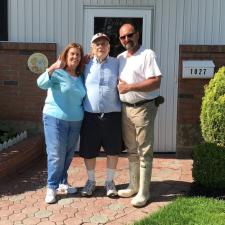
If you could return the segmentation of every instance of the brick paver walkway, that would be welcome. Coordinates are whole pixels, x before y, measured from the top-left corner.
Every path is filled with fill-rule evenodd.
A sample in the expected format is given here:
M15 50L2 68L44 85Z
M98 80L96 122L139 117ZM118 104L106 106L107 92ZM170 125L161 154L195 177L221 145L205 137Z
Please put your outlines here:
M131 198L119 198L111 199L105 196L104 184L105 178L105 166L106 162L105 157L98 157L97 162L96 173L97 189L93 197L85 198L80 196L80 194L70 195L67 196L62 194L58 196L58 203L49 205L45 204L44 200L46 188L46 164L44 159L32 168L20 174L0 182L0 225L28 225L32 224L45 225L72 225L83 224L87 225L92 224L107 224L114 225L131 224L136 220L140 219L164 206L177 196L185 193L189 190L192 179L191 172L192 164L192 160L184 159L176 159L174 155L155 155L153 163L153 172L151 186L151 200L147 206L143 208L135 208L130 205ZM69 171L69 182L80 189L85 184L87 176L82 158L74 157L72 164ZM118 188L124 188L128 182L128 162L125 156L119 159L117 175L116 173L115 182Z

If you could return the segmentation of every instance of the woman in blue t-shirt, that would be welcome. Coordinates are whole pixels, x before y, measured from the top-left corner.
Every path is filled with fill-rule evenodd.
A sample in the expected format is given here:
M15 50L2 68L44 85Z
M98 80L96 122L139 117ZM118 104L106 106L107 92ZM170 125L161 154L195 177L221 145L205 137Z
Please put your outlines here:
M45 201L47 203L52 203L56 202L56 194L57 190L66 193L75 193L77 190L69 185L67 179L68 175L67 172L72 160L77 143L84 114L82 103L86 93L81 77L83 66L82 62L83 60L83 50L81 45L72 42L71 44L67 45L58 60L47 69L37 80L38 86L42 89L47 90L47 95L43 111L43 119L45 139L47 155L48 176L47 185L47 191Z

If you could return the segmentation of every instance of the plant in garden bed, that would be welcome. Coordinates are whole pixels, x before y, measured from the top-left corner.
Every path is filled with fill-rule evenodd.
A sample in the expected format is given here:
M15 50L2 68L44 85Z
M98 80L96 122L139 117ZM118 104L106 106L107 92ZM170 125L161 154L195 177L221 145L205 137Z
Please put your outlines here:
M9 147L21 141L26 138L27 138L27 131L22 132L19 134L18 135L15 131L11 130L7 131L3 130L0 130L0 151L1 151L8 148Z
M205 94L203 98L201 110L200 121L201 119L201 127L202 135L205 141L206 142L210 143L214 143L217 145L225 147L225 67L222 67L215 75L213 79L211 79L208 85L205 89Z
M8 131L4 130L0 130L0 144L2 144L6 141L8 141L8 140L13 138L16 137L17 133L15 131L11 130Z
M192 186L190 195L203 195L213 197L218 197L225 200L225 148L217 145L213 143L203 143L195 148L193 155L194 160L193 163L193 170L192 174L195 182Z
M213 190L214 192L218 190L218 191L225 190L225 67L222 67L215 75L213 79L210 80L209 84L205 88L205 94L203 98L200 118L202 135L204 139L205 143L201 144L194 149L193 156L193 171L192 173L195 183L204 189L209 191Z

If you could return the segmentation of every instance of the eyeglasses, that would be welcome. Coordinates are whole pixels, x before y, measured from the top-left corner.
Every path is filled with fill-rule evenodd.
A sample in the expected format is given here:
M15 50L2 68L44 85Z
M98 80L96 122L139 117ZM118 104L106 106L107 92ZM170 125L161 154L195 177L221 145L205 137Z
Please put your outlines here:
M119 37L120 40L125 40L126 36L128 38L132 38L133 36L136 32L133 32L126 35L122 36Z

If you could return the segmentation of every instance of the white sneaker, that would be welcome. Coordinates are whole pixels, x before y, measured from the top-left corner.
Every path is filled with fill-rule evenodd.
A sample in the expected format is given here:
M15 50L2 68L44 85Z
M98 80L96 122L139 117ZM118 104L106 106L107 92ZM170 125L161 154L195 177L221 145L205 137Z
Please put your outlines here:
M59 186L57 190L59 192L66 194L73 194L77 192L77 189L76 188L71 186L67 184L59 184Z
M46 192L45 202L49 204L52 203L56 202L56 190L55 189L47 188L47 194Z
M88 180L85 185L83 189L81 191L81 195L84 196L91 196L93 193L96 187L96 183L97 182Z
M118 195L114 182L115 181L106 181L105 184L106 192L108 193L106 193L108 197L114 197Z

